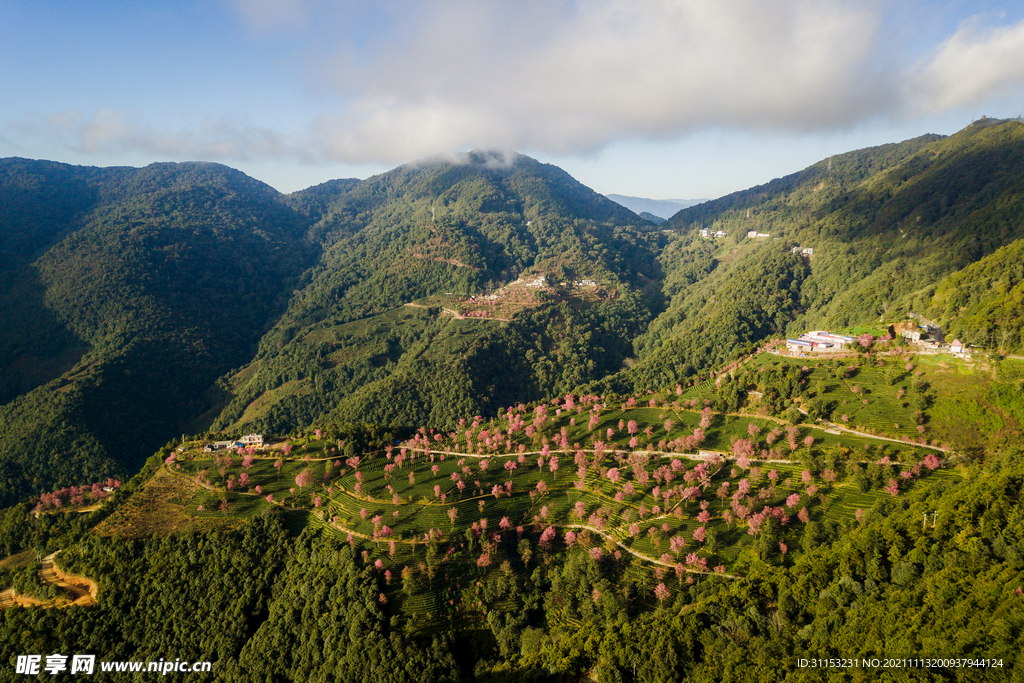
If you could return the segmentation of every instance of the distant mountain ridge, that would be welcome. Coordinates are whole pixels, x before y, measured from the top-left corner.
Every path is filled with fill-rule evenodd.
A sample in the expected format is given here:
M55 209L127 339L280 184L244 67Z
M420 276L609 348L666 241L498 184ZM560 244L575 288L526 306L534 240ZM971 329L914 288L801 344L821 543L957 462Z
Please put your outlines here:
M660 200L612 194L605 194L606 197L638 214L649 213L666 220L683 209L708 201L708 199L672 199Z

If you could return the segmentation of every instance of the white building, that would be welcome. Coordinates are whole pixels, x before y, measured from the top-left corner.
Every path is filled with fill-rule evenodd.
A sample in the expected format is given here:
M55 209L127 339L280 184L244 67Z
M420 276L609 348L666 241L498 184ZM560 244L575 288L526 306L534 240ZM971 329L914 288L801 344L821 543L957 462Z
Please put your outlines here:
M250 446L261 447L264 445L264 439L262 434L256 434L254 433L243 436L237 443L244 447Z

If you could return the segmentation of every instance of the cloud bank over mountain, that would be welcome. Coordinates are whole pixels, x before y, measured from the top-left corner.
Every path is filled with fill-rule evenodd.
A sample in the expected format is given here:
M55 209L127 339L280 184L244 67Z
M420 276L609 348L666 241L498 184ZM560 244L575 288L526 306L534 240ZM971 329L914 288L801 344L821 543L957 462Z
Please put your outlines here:
M480 148L516 149L556 156L597 154L613 145L673 141L708 131L819 136L888 121L892 126L958 111L963 119L988 102L1005 115L1018 115L1024 89L1024 18L1017 7L998 12L983 4L972 17L958 4L833 0L652 0L640 4L617 0L519 0L442 0L425 4L396 0L223 0L204 27L186 11L175 17L179 40L193 30L210 45L209 74L177 62L154 49L152 79L156 87L189 79L206 84L155 113L149 101L126 98L107 78L92 97L54 111L26 110L0 124L0 134L31 151L30 140L45 140L81 155L140 154L158 158L303 163L394 164L440 152ZM248 71L252 55L266 58Z

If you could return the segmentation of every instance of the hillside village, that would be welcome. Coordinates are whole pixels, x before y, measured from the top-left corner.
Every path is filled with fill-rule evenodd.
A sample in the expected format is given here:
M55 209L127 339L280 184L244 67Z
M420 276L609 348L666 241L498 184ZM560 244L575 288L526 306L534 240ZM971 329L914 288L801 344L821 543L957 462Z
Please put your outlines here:
M902 344L909 350L923 354L947 353L967 361L971 360L973 355L983 350L973 347L967 347L958 338L949 343L944 343L942 329L932 323L903 322L888 325L883 335L875 336L867 332L857 337L833 333L826 330L810 331L785 340L786 349L793 357L804 357L808 354L820 354L833 355L854 352L861 352L875 344L886 345L892 343L896 345Z

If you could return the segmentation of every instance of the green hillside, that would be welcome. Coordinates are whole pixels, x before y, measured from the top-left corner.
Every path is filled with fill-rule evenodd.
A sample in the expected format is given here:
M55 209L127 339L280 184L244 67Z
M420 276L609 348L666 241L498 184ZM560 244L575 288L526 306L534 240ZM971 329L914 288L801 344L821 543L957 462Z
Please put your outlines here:
M930 314L945 325L951 337L959 337L964 342L987 348L996 348L1002 353L1020 353L1024 348L1024 240L1017 240L944 279L936 288L928 310Z
M933 136L837 155L787 177L684 210L658 226L582 186L563 171L521 155L482 151L417 161L365 180L336 180L286 196L231 168L205 162L102 169L20 159L0 159L0 666L89 652L101 662L211 662L209 680L362 682L961 681L1024 680L1024 353L1024 123L984 119L949 137ZM930 318L971 346L966 353L888 335L907 319ZM823 327L857 337L843 348L788 349L784 337ZM98 672L95 680L141 680L146 674ZM245 447L232 441L251 431L267 441Z
M128 474L155 445L178 433L262 431L282 434L306 427L370 423L399 432L422 424L449 430L465 415L495 416L500 408L571 392L629 394L687 383L768 340L818 327L845 329L902 321L911 310L938 318L952 334L1006 352L1019 350L1013 243L1021 238L1024 124L986 120L946 138L931 136L832 157L791 176L682 211L657 228L555 168L520 155L476 152L457 158L428 158L366 180L337 180L286 196L236 171L212 164L158 164L142 169L97 169L15 159L0 163L1 321L8 332L0 341L0 460L5 500L75 482ZM704 228L729 234L707 240L698 234Z
M270 188L234 170L211 164L157 164L141 169L91 169L14 159L1 162L0 203L13 209L0 214L0 230L5 250L12 255L0 276L12 285L0 294L0 323L6 331L0 346L3 401L0 416L0 498L10 502L18 493L130 472L189 417L203 411L202 395L218 376L249 358L269 322L284 309L290 284L312 256L300 217Z
M703 367L726 360L735 350L771 338L813 329L841 329L880 321L903 321L908 312L929 310L935 287L948 276L1024 236L1024 123L986 120L947 138L930 136L836 156L787 177L681 211L661 226L677 232L661 254L667 308L636 341L639 365L611 386L643 389L690 376ZM729 233L724 237L701 239L700 229ZM791 253L794 247L813 249L813 255ZM747 239L749 230L769 236ZM952 315L943 320L955 326Z
M1020 672L1024 538L1019 531L1021 482L1020 398L1013 388L1022 363L969 368L961 361L891 353L880 346L851 363L782 357L767 350L716 370L707 382L640 396L566 396L512 408L489 420L469 417L448 433L425 426L397 444L328 428L277 440L268 450L203 452L204 438L169 444L150 460L143 472L90 515L49 509L35 519L23 505L0 516L0 540L11 553L31 543L46 551L62 547L61 565L100 584L99 606L75 610L8 610L0 627L3 657L12 657L26 647L74 652L88 633L104 632L106 657L153 659L171 642L183 659L214 662L217 680L244 681L272 672L287 679L372 681L639 680L783 681L806 674L798 660L843 657L869 660L845 669L851 680L877 680L886 669L873 658L940 659L911 668L920 680L1011 680ZM984 433L993 419L1006 421L1005 442L986 441L983 459L971 456L969 432ZM991 401L994 415L961 411L956 401ZM925 426L924 443L896 421L904 416ZM201 594L209 610L182 609ZM949 664L951 658L987 662L986 666ZM850 411L831 423L827 411ZM160 499L173 481L174 498Z
M519 155L510 160L487 153L473 153L462 161L425 160L355 184L330 184L291 195L289 202L323 211L309 232L324 250L317 265L306 273L285 314L263 339L254 362L226 382L232 397L212 424L215 429L256 429L280 433L310 423L367 421L408 426L425 423L448 428L466 414L494 414L500 406L566 391L620 369L635 336L646 326L659 303L657 254L663 236L627 210L579 184L561 170ZM547 279L543 288L527 284L541 275ZM597 284L585 287L574 284L584 279ZM401 307L417 301L420 308Z

